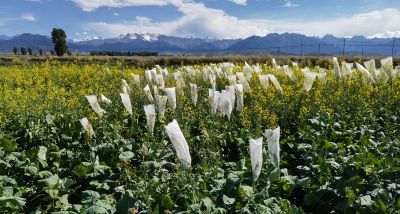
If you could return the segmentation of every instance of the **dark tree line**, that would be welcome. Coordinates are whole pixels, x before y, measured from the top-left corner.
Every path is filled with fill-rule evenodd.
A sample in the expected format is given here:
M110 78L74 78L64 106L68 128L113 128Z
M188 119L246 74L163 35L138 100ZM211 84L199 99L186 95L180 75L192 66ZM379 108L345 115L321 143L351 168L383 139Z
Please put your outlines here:
M23 55L33 55L34 53L32 48L30 48L20 47L20 54ZM13 48L13 52L16 56L18 53L18 48L16 47ZM39 49L38 52L38 54L42 56L44 52L43 53L43 49Z
M89 55L94 56L156 56L159 54L156 52L127 52L109 51L93 51L89 53L91 54Z

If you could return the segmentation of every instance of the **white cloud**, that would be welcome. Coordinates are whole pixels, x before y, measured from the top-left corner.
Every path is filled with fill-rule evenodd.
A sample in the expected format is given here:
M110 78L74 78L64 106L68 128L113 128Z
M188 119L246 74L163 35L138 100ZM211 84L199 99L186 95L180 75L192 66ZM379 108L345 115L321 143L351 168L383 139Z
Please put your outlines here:
M287 0L284 0L284 7L295 8L293 7L298 7L301 5L295 4L291 1Z
M239 5L247 5L247 0L229 0L232 2Z
M119 23L97 22L86 23L85 29L107 36L115 36L125 33L153 33L177 36L209 37L224 38L243 38L254 35L264 36L268 33L282 33L286 32L299 33L310 36L322 36L326 34L332 34L336 36L344 36L359 35L372 36L376 35L383 36L392 36L384 32L400 32L400 9L391 8L352 15L353 16L340 16L318 21L307 19L280 19L276 20L268 19L241 19L228 14L224 11L219 9L209 8L202 3L185 0L173 0L157 1L155 0L143 1L124 0L109 0L105 1L95 0L74 0L78 5L82 6L82 10L95 9L104 6L103 2L107 2L111 5L118 7L129 4L130 6L147 3L154 5L171 5L177 9L182 15L174 20L166 21L157 21L153 20L148 17L138 16L132 21L124 21Z
M119 16L119 13L113 13L114 16Z
M32 14L25 14L21 16L21 19L29 21L35 21L35 16Z
M71 0L74 2L85 11L89 12L99 8L102 7L120 8L124 7L133 6L162 6L167 5L169 1L167 0Z

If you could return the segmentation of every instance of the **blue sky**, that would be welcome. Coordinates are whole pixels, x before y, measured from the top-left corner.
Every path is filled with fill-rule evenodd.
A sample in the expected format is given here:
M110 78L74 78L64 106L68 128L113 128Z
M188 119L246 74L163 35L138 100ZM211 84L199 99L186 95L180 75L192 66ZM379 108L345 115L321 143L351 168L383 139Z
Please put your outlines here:
M312 36L322 36L326 34L332 34L338 36L364 35L370 37L400 37L400 0L270 0L0 0L0 35L6 35L10 36L27 32L48 35L53 27L59 27L64 29L69 39L79 39L96 36L105 37L113 37L125 33L151 33L181 36L225 38L242 38L254 35L264 36L269 33L281 33L285 32L300 33Z

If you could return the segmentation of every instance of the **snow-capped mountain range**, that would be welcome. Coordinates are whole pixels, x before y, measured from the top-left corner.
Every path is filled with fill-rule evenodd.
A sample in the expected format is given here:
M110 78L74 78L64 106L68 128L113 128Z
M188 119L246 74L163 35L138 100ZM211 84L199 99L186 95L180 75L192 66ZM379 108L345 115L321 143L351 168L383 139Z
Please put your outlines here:
M285 54L316 54L318 48L321 54L334 55L340 54L343 50L344 38L339 38L331 35L327 35L323 37L311 37L299 34L289 33L278 34L276 33L269 34L263 37L257 36L253 36L243 39L225 39L205 38L179 37L155 34L124 33L114 38L88 37L77 40L68 40L68 46L72 51L79 52L101 51L138 52L178 53L192 54L205 53L209 54L228 53L278 52ZM393 39L379 38L367 38L363 36L354 36L346 39L346 46L345 51L349 54L366 54L391 55L392 51ZM42 49L46 51L53 49L53 45L50 37L36 34L25 33L11 37L0 35L0 52L5 53L11 53L14 47L21 48L19 47L31 48L34 50ZM400 40L395 45L395 52L400 54Z

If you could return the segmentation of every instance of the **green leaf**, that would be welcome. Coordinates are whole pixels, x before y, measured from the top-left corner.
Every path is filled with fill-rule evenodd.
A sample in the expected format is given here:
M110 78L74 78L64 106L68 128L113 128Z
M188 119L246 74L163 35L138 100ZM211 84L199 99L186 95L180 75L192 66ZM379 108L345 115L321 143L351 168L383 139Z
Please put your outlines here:
M206 210L211 211L214 206L215 206L213 202L209 197L206 197L202 199L203 205L208 209Z
M84 204L92 204L96 202L100 197L100 194L98 192L90 190L87 190L82 192L82 197L81 202Z
M239 188L239 193L240 197L245 198L250 198L252 196L253 192L253 188L249 186L245 185L241 185Z
M11 140L10 139L9 137L3 136L1 140L0 141L0 146L4 151L8 152L12 152L16 150L17 148L17 143Z
M174 203L168 195L163 195L161 201L161 205L166 209L172 209L174 204Z
M232 205L235 201L235 198L230 198L225 195L223 195L223 200L224 204L228 205Z
M109 213L105 208L98 206L94 206L90 207L82 212L82 214L109 214Z
M127 190L119 201L117 202L116 207L116 212L119 213L123 214L128 213L128 209L133 208L135 208L135 204L136 200L133 195L133 192L129 190Z
M122 161L125 161L130 159L134 157L134 153L130 151L125 151L127 152L123 152L119 155L119 159Z

